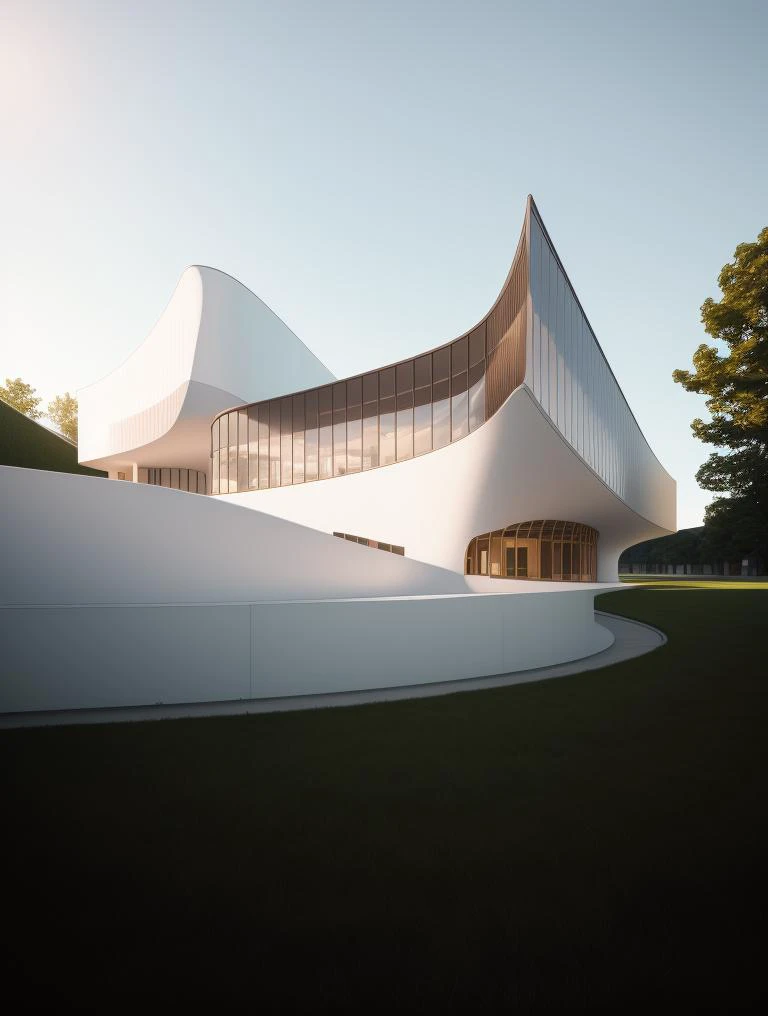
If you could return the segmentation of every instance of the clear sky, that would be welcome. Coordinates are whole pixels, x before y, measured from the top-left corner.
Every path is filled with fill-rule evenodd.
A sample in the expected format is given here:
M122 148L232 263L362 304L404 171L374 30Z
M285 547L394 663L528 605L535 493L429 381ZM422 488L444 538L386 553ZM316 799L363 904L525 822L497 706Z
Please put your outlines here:
M224 0L0 0L0 380L19 375L47 399L90 383L114 368L142 341L165 306L185 265L203 263L232 273L271 306L338 377L385 364L453 338L481 318L495 299L510 265L529 192L533 194L569 275L635 415L661 461L678 481L680 527L699 524L710 495L696 488L694 471L712 450L691 438L689 424L704 402L671 382L672 369L687 366L704 335L698 310L738 242L753 240L768 218L768 3L762 0L528 2Z

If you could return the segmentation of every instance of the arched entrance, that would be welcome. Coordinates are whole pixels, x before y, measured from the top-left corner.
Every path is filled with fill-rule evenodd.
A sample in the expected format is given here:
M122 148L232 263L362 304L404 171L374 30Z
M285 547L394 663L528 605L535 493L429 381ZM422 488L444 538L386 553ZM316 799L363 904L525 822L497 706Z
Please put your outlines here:
M468 545L465 561L465 574L495 577L542 580L595 582L597 574L597 548L598 532L586 524L554 520L538 520L514 524L504 529L476 537Z

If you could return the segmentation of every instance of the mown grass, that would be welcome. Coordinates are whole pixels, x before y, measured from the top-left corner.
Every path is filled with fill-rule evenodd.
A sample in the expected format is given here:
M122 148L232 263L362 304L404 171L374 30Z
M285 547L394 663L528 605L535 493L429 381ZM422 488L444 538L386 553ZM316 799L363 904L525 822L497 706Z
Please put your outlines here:
M761 993L765 794L767 588L675 582L605 594L597 606L657 625L669 634L669 644L642 659L554 681L422 700L302 713L4 732L0 738L9 893L3 921L11 983L23 983L29 995L104 1005L122 997L177 1003L193 998L318 1009L510 1005L518 1008L677 1005L732 1008L754 1005Z

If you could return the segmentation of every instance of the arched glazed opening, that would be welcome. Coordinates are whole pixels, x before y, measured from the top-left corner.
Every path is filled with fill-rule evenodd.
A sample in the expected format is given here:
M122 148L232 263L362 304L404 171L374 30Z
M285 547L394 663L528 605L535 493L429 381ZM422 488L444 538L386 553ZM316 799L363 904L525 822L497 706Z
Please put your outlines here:
M501 530L475 537L468 546L465 561L465 574L491 577L561 581L576 581L595 582L597 574L597 548L598 532L586 524L554 520L537 520L515 524Z

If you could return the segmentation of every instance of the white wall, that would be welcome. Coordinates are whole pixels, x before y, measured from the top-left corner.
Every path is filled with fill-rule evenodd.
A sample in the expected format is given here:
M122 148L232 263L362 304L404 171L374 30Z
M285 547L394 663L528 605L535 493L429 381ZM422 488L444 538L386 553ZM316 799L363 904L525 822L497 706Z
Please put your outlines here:
M2 466L0 470L0 643L4 648L0 676L0 712L223 700L383 687L475 677L551 665L600 651L611 638L593 619L594 586L471 578L406 558L344 541L315 530L216 499L153 486Z
M268 398L298 387L309 387L335 380L330 372L299 339L259 298L231 276L205 266L191 266L185 270L167 307L145 341L121 365L104 378L79 391L79 460L105 470L132 463L142 466L181 466L200 468L199 461L207 461L210 438L209 425L214 414L233 405Z
M411 460L368 471L287 487L219 496L214 500L225 500L329 531L339 531L404 546L406 556L463 574L465 550L473 537L518 522L547 518L586 523L598 530L598 579L604 582L617 581L620 550L637 542L667 533L675 526L675 482L656 491L646 519L624 503L578 455L550 421L526 387L519 388L484 426L454 444Z
M523 595L471 595L385 599L210 605L36 607L0 609L0 639L3 645L3 670L0 682L0 713L275 697L389 687L494 675L554 664L596 653L612 644L613 635L593 621L593 589Z
M47 604L164 603L224 602L466 592L464 577L422 563L344 541L326 533L208 497L165 488L76 475L0 466L0 561L0 605Z

